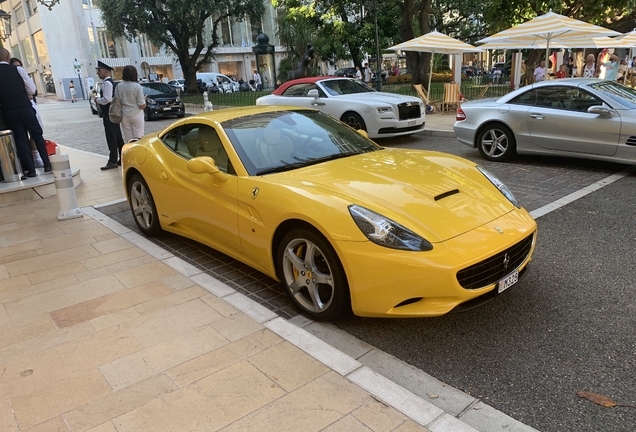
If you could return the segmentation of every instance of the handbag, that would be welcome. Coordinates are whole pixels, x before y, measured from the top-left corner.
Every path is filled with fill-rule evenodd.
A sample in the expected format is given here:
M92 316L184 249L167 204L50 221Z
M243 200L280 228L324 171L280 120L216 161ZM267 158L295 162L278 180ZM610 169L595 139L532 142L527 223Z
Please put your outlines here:
M114 96L111 102L108 113L109 119L112 123L120 123L122 119L122 105L121 100L118 96Z

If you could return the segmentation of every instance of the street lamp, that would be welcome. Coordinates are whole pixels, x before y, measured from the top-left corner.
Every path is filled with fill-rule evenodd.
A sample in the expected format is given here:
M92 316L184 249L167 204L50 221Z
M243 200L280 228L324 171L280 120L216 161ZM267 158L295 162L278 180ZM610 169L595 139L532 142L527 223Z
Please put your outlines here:
M50 10L52 10L53 6L54 6L60 2L60 0L37 0L37 2L45 6Z
M2 10L0 10L0 26L2 27L2 31L0 33L0 40L4 40L8 39L11 34L11 15L8 13Z

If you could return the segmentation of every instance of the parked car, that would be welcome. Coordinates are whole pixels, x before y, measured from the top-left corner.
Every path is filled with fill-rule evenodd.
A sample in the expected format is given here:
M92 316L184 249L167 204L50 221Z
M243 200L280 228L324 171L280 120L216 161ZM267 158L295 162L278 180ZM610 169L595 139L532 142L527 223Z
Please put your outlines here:
M597 79L573 78L546 81L523 87L497 99L485 99L465 103L458 109L454 128L458 141L478 149L485 159L499 161L508 160L516 154L538 154L564 156L636 164L636 90L616 82Z
M347 68L342 68L335 71L334 76L336 76L354 78L356 74L356 70L355 67L345 67Z
M305 108L254 106L208 112L175 122L172 126L123 147L123 179L133 218L143 234L153 236L164 230L201 242L279 281L295 305L311 319L331 319L351 309L356 315L375 317L414 317L435 316L476 306L497 296L515 284L531 259L535 243L536 223L500 181L477 164L449 154L409 149L384 148L325 113Z
M290 81L283 84L271 94L257 99L256 105L287 105L317 108L348 124L355 129L365 130L371 138L381 138L412 134L423 130L425 121L425 105L419 98L392 93L378 92L355 79L334 77L311 77Z
M240 91L240 87L239 83L226 76L226 75L214 72L204 72L196 74L196 78L202 80L208 87L209 91L213 86L217 86L221 92L226 93L236 92Z
M166 84L162 83L153 82L151 83L141 83L146 100L146 107L144 111L144 118L147 120L174 115L180 118L185 116L185 108L183 103L174 89Z
M183 91L185 90L185 79L175 79L167 82L166 84L173 88L173 89Z

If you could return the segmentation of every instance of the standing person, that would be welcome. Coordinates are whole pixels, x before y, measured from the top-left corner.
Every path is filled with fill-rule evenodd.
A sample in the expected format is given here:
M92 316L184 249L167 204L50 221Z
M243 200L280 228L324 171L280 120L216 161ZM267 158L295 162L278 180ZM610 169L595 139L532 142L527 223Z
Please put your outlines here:
M595 58L594 54L588 54L586 58L586 61L582 69L580 76L586 78L592 78L596 77L596 67Z
M256 91L262 91L262 81L260 73L259 74L258 69L254 69L254 74L253 76L254 84L256 87Z
M27 177L33 177L37 176L32 155L28 145L27 130L35 142L38 150L43 161L45 173L51 173L52 169L42 134L42 129L37 119L35 111L28 96L35 93L36 87L25 72L23 77L18 68L9 64L11 56L8 50L0 47L0 101L6 124L13 132L19 159Z
M542 60L537 68L536 67L533 73L534 82L538 82L546 80L545 79L546 69L545 64L545 60Z
M570 56L568 59L567 65L568 73L567 77L574 77L574 68L575 64L574 63L573 57Z
M362 81L362 74L359 66L355 66L355 71L356 69L355 75L355 79Z
M114 85L110 75L113 68L98 60L97 75L103 80L100 92L100 97L95 100L101 110L106 139L109 150L109 159L107 164L100 169L105 170L116 169L120 163L121 148L123 147L123 140L119 124L113 123L110 121L108 113L113 96Z
M71 80L69 84L69 88L71 97L72 104L76 102L76 90L75 85L73 80Z
M370 85L371 81L371 71L367 62L364 65L364 80L365 84Z
M610 58L610 54L608 48L603 48L603 49L599 54L597 60L597 65L598 69L597 74L598 78L605 79L606 77L606 68L605 63L607 63L608 62Z
M619 67L619 58L613 54L609 54L608 59L602 66L606 67L605 68L605 79L607 80L616 81L617 79Z
M29 93L31 88L35 88L35 84L23 68L23 65L20 59L16 58L11 58L9 63L14 66L16 66L25 84L25 90ZM30 136L28 143L33 156L34 162L36 168L44 168L44 163L40 155L35 142ZM35 97L37 93L37 89L33 95L29 95L29 97L32 106L36 113L36 117L41 128L43 129L43 123L37 106Z
M133 138L140 139L144 134L144 111L146 104L142 86L137 82L138 78L137 71L135 67L131 65L124 66L122 77L123 81L116 86L115 91L115 96L121 99L122 107L122 119L120 124L124 142L127 143Z

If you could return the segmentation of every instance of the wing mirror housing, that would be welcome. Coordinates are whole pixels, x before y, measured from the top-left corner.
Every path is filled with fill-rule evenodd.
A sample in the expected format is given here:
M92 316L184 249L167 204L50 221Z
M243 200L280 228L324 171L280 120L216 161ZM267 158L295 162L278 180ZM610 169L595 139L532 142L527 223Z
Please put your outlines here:
M214 161L211 157L205 156L207 157L199 157L191 159L187 162L186 166L188 170L192 173L197 174L208 174L213 176L217 180L221 182L226 182L228 177L227 174L219 170Z
M611 110L604 106L598 105L596 106L592 106L587 109L587 112L593 114L605 115L611 113Z
M365 138L369 139L368 133L364 130L363 129L360 129L356 130L357 133Z
M320 106L325 105L325 103L319 101L319 93L317 89L312 89L307 93L309 97L313 97L313 102L312 100L311 105L316 106Z

